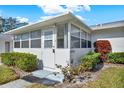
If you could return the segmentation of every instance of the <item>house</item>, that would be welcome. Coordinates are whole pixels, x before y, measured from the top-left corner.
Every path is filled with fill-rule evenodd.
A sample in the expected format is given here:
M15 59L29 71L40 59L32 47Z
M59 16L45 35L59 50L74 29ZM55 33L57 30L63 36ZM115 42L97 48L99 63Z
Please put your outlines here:
M10 51L31 53L37 55L37 56L39 60L39 68L41 68L54 71L59 70L56 68L56 64L60 65L65 66L68 64L72 66L78 65L80 61L80 57L93 50L93 44L95 41L100 39L105 40L109 40L112 46L113 52L124 52L124 46L123 42L124 38L124 21L105 24L99 26L99 25L94 26L90 27L85 24L72 14L72 13L69 12L64 14L39 22L18 28L5 33L4 32L2 36L6 37L8 36L13 38L9 40L14 43L9 43L7 46L6 42L10 42L9 41L4 39L2 41L0 38L0 45L3 49L1 49L3 53L4 52L8 51L6 47L4 46L8 47L13 46L12 50ZM5 42L4 43L3 47L1 42Z

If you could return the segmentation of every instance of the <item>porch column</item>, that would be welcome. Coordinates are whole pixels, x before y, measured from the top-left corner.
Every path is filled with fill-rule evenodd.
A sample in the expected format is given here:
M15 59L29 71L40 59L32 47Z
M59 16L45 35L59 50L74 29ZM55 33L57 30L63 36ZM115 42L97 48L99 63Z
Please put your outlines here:
M70 35L71 29L71 23L69 21L68 26L68 47L70 50L71 46L71 33Z

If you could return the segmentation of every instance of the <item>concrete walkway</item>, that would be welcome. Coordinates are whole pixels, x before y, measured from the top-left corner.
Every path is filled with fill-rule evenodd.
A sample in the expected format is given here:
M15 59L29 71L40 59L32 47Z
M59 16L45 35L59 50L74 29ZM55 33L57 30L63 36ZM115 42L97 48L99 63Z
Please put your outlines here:
M27 81L22 79L18 79L18 80L13 81L6 84L0 86L0 88L25 88L27 86L33 84Z
M25 76L23 78L10 82L0 86L0 88L25 88L25 87L30 85L34 83L44 84L49 85L53 85L57 83L63 82L64 76L64 75L57 73L49 71L43 70L38 70L31 73L33 74Z

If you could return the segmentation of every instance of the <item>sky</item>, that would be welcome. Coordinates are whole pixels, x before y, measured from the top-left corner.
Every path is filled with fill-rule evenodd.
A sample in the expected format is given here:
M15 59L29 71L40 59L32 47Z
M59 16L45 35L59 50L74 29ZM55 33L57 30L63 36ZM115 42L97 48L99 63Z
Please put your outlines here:
M61 14L68 11L72 12L73 14L81 20L88 25L94 25L103 23L116 21L123 20L124 20L124 6L117 5L119 6L113 5L109 6L105 5L0 5L0 16L5 17L3 18L12 17L16 18L21 22L27 22L31 23L46 19L50 18L57 15Z

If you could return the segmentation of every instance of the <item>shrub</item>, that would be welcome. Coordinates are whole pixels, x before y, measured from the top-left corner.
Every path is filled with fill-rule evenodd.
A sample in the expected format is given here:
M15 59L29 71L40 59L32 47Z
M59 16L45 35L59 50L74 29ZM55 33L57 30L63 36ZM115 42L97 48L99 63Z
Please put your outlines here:
M107 60L107 53L110 53L112 49L111 50L111 45L109 41L107 40L99 40L94 43L95 51L96 52L101 54L100 57L101 61L104 62Z
M82 57L81 58L80 69L85 70L91 70L95 68L98 62L99 63L100 62L99 58L100 54L98 53L94 53L91 55L86 55Z
M14 66L15 64L14 62L15 58L14 60L15 57L13 52L13 54L11 53L2 53L1 56L1 62L8 66Z
M72 71L73 71L72 67L71 67L68 65L64 67L60 66L62 65L57 65L56 63L57 68L59 68L62 72L64 76L64 82L70 82L74 79L74 75Z
M37 57L35 55L27 53L23 53L14 52L10 53L2 53L1 55L1 59L4 64L8 66L16 66L22 70L27 71L32 71L36 69L37 65Z
M22 59L17 60L16 62L16 66L21 69L25 71L31 71L36 70L37 66L37 62L36 64L37 60L36 56L35 56L31 54L24 54Z
M108 56L108 62L117 63L119 63L124 64L124 52L118 52L114 53L109 53Z
M0 66L0 84L2 84L6 83L10 81L16 80L18 77L18 76L15 72L14 70L13 72L13 70L9 68L4 66Z

